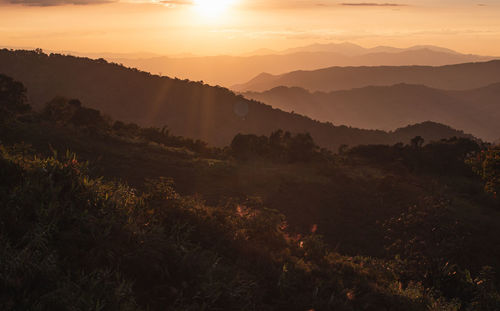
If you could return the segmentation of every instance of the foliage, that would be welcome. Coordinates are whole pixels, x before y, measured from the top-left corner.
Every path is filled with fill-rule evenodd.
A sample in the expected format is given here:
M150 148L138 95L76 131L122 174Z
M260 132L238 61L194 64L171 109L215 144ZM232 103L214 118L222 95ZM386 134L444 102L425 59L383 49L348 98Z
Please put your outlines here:
M87 310L407 310L498 310L499 231L497 214L483 197L482 182L464 161L474 155L480 147L475 141L459 138L444 140L415 147L399 144L392 146L362 146L343 151L339 156L318 149L310 135L275 131L270 136L238 135L226 150L207 148L204 143L172 135L167 128L141 127L137 124L111 120L95 110L83 107L79 101L57 98L48 103L41 115L34 112L0 124L2 144L0 157L0 310ZM77 148L79 156L63 151Z
M500 148L497 146L493 146L488 148L470 159L470 162L473 166L476 173L484 180L485 184L485 191L492 194L495 198L500 191Z
M30 110L30 106L25 103L26 99L26 89L22 83L15 81L11 78L4 75L0 74L0 122L4 122L8 119L19 113L26 112Z
M79 162L73 154L67 154L61 161L54 156L46 159L24 158L3 148L0 161L2 174L9 174L14 182L3 182L0 187L2 193L9 193L1 203L0 248L1 255L0 279L2 310L22 309L51 310L62 308L112 310L176 310L225 309L256 310L275 309L302 310L309 308L321 310L353 310L361 308L388 308L392 310L423 310L427 304L439 304L446 310L453 310L450 304L437 300L422 288L398 289L393 286L398 280L392 269L381 262L360 258L345 258L329 250L316 234L296 240L285 235L283 215L263 207L259 201L233 202L217 207L209 207L193 198L183 197L175 192L169 179L149 180L145 193L138 193L124 185L88 178L86 164Z
M80 101L75 99L68 100L68 99L61 97L57 97L45 104L42 113L42 117L52 122L65 126L71 125L88 131L95 134L109 132L110 125L107 119L97 110L89 108L83 107Z
M100 60L57 54L48 54L38 51L0 49L0 67L3 73L10 75L23 82L28 89L30 97L37 108L59 95L80 99L87 107L99 110L115 119L134 123L145 126L160 127L167 124L173 133L188 138L205 141L212 146L221 147L229 145L236 134L241 133L260 135L266 135L280 128L293 133L301 133L308 132L321 147L337 150L340 145L345 144L352 146L363 144L393 144L399 142L406 143L421 132L429 132L433 135L424 135L427 141L454 136L467 136L457 131L437 124L427 123L389 133L379 130L366 130L320 122L298 114L289 113L255 101L249 100L225 88L210 86L202 83L160 76ZM247 107L248 114L241 116L234 109L240 105Z
M246 160L257 157L265 158L277 161L282 161L290 163L299 162L310 162L314 157L319 158L319 148L314 142L309 133L300 133L293 135L289 132L284 132L281 130L277 130L268 137L249 134L245 135L241 134L237 134L234 138L231 144L231 152L236 159L242 160Z
M471 171L466 161L470 156L480 150L480 145L476 141L466 138L459 138L455 137L448 139L444 139L438 142L433 142L423 145L422 137L418 136L411 140L411 145L396 144L392 146L382 145L371 145L354 147L349 150L349 154L356 156L360 156L378 165L395 165L395 163L399 163L413 172L420 173L429 173L445 175L470 175Z
M115 136L130 140L139 139L159 144L166 146L186 148L200 154L209 155L216 155L221 153L216 149L208 147L206 143L199 140L194 140L172 135L171 136L167 127L160 128L152 127L143 128L134 123L125 123L121 121L117 121L113 122L109 117L103 115L97 110L85 107L82 104L79 100L73 99L69 100L63 97L56 97L45 104L41 114L42 118L54 124L64 127L76 127L79 132L86 132L93 135L109 136Z

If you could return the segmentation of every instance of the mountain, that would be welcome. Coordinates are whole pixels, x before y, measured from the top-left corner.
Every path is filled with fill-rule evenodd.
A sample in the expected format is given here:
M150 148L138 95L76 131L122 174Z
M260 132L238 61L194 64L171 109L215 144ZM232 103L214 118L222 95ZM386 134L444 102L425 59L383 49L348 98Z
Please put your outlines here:
M195 81L202 80L210 84L218 84L226 87L247 81L262 72L266 72L274 74L280 74L296 70L311 70L334 66L373 66L428 65L437 66L441 65L490 60L494 58L474 55L467 55L436 48L424 47L417 47L406 49L395 49L382 47L371 49L367 49L351 44L345 44L325 47L320 45L281 52L258 51L250 55L242 56L233 56L227 55L199 57L170 57L166 56L142 58L138 59L129 57L113 58L107 58L108 60L153 73L159 73L183 79L187 78Z
M348 42L344 42L340 43L336 43L318 44L318 43L301 47L292 48L279 52L279 54L288 54L300 52L332 52L352 56L356 56L373 53L378 53L382 52L387 53L395 53L407 51L426 49L437 52L441 52L451 54L461 55L462 54L450 49L431 45L418 45L407 48L400 48L385 46L378 46L371 48L365 48L359 45Z
M205 85L201 83L156 76L134 69L127 68L101 60L94 60L54 54L48 55L38 52L0 50L0 72L19 80L27 87L32 106L39 107L57 96L79 99L88 107L99 110L117 119L146 126L162 126L167 125L173 134L203 140L214 146L227 146L237 133L247 133L266 135L277 129L287 130L293 132L309 132L320 146L336 150L340 145L377 144L403 142L408 142L412 137L399 132L388 133L383 131L364 130L318 122L304 116L275 109L270 106L238 96L227 89ZM461 132L453 130L453 132L437 133L434 138L444 138L452 136L466 136Z
M279 52L279 54L290 54L304 52L323 52L338 53L344 55L351 56L355 56L370 53L371 49L365 48L359 45L348 42L342 42L340 43L334 43L320 44L318 43L300 47L286 49L286 50Z
M491 61L440 66L382 66L360 67L333 67L310 71L296 71L280 75L261 74L244 84L236 85L231 88L237 91L253 91L262 92L279 86L300 87L313 91L321 91L325 92L357 88L368 86L387 86L402 83L423 85L434 88L454 90L463 90L483 87L491 84L500 82L500 59Z
M399 84L391 86L373 86L349 90L329 92L310 92L304 89L296 87L278 87L262 93L254 92L242 93L245 97L257 100L283 110L305 115L323 122L329 122L367 129L377 129L389 131L410 124L418 123L430 120L461 129L476 136L489 141L497 139L500 132L500 82L483 88L461 91L448 91L435 89L420 85Z

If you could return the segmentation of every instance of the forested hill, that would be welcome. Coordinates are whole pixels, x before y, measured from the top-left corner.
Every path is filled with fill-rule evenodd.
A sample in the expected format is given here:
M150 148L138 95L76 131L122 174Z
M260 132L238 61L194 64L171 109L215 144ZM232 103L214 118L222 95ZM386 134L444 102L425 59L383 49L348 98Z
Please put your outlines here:
M5 49L0 51L0 72L21 81L28 89L28 95L33 106L38 107L57 96L80 99L87 107L98 109L114 118L149 126L168 126L172 133L192 138L201 139L212 145L219 146L228 145L237 133L267 134L279 128L295 132L309 132L320 146L335 149L341 145L376 144L407 142L414 136L407 136L398 131L391 133L381 131L363 130L317 122L303 116L278 110L258 102L247 100L225 88L208 86L202 83L157 76L144 72L99 60L54 54L48 55L38 51L14 51ZM452 136L463 136L463 133L448 128L442 132L433 132L431 139L423 135L426 140L445 138Z
M369 129L391 130L407 125L430 120L452 126L485 140L492 141L498 139L500 131L500 82L479 89L460 91L450 91L434 89L421 85L398 84L391 86L372 86L363 88L330 92L313 92L297 87L278 87L261 93L255 92L247 92L243 94L246 98L257 100L283 110L296 112L324 122L331 122L335 124L347 124L354 127Z
M238 91L253 91L262 92L279 86L300 87L312 91L322 91L326 92L373 86L388 86L400 83L423 85L433 88L451 90L464 90L484 87L494 83L500 82L500 59L486 62L468 63L436 67L432 66L373 66L351 67L332 67L309 71L295 71L279 75L261 74L244 84L232 86L232 89Z
M58 98L47 103L40 112L32 111L25 101L25 87L0 73L0 310L107 310L134 311L222 310L429 311L500 311L499 275L500 267L500 201L496 194L500 192L500 150L460 137L423 145L422 138L415 137L410 145L343 147L337 155L319 149L309 135L276 131L268 136L236 135L230 146L223 148L207 148L203 142L175 136L164 130L142 128L104 117L99 111L85 107L76 99ZM401 131L422 130L415 126ZM425 128L441 125L423 124Z

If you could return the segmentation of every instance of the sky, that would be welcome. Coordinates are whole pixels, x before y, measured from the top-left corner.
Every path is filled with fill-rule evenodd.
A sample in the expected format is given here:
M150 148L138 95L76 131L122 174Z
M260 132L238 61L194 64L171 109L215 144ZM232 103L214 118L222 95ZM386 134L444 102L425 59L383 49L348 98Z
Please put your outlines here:
M241 54L264 48L279 50L316 43L350 42L369 47L381 45L399 47L427 44L442 46L466 53L500 56L500 0L392 0L383 1L357 0L145 0L0 0L0 46L36 48L52 51L135 53L147 52L165 55L177 55L188 53L198 55Z

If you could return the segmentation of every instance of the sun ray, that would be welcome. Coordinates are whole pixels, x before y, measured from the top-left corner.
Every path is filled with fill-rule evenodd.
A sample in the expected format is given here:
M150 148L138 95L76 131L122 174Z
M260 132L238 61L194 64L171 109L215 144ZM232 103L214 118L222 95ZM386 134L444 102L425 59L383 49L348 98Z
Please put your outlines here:
M209 18L219 18L223 14L234 4L235 0L194 0L194 6L197 12L202 16Z

